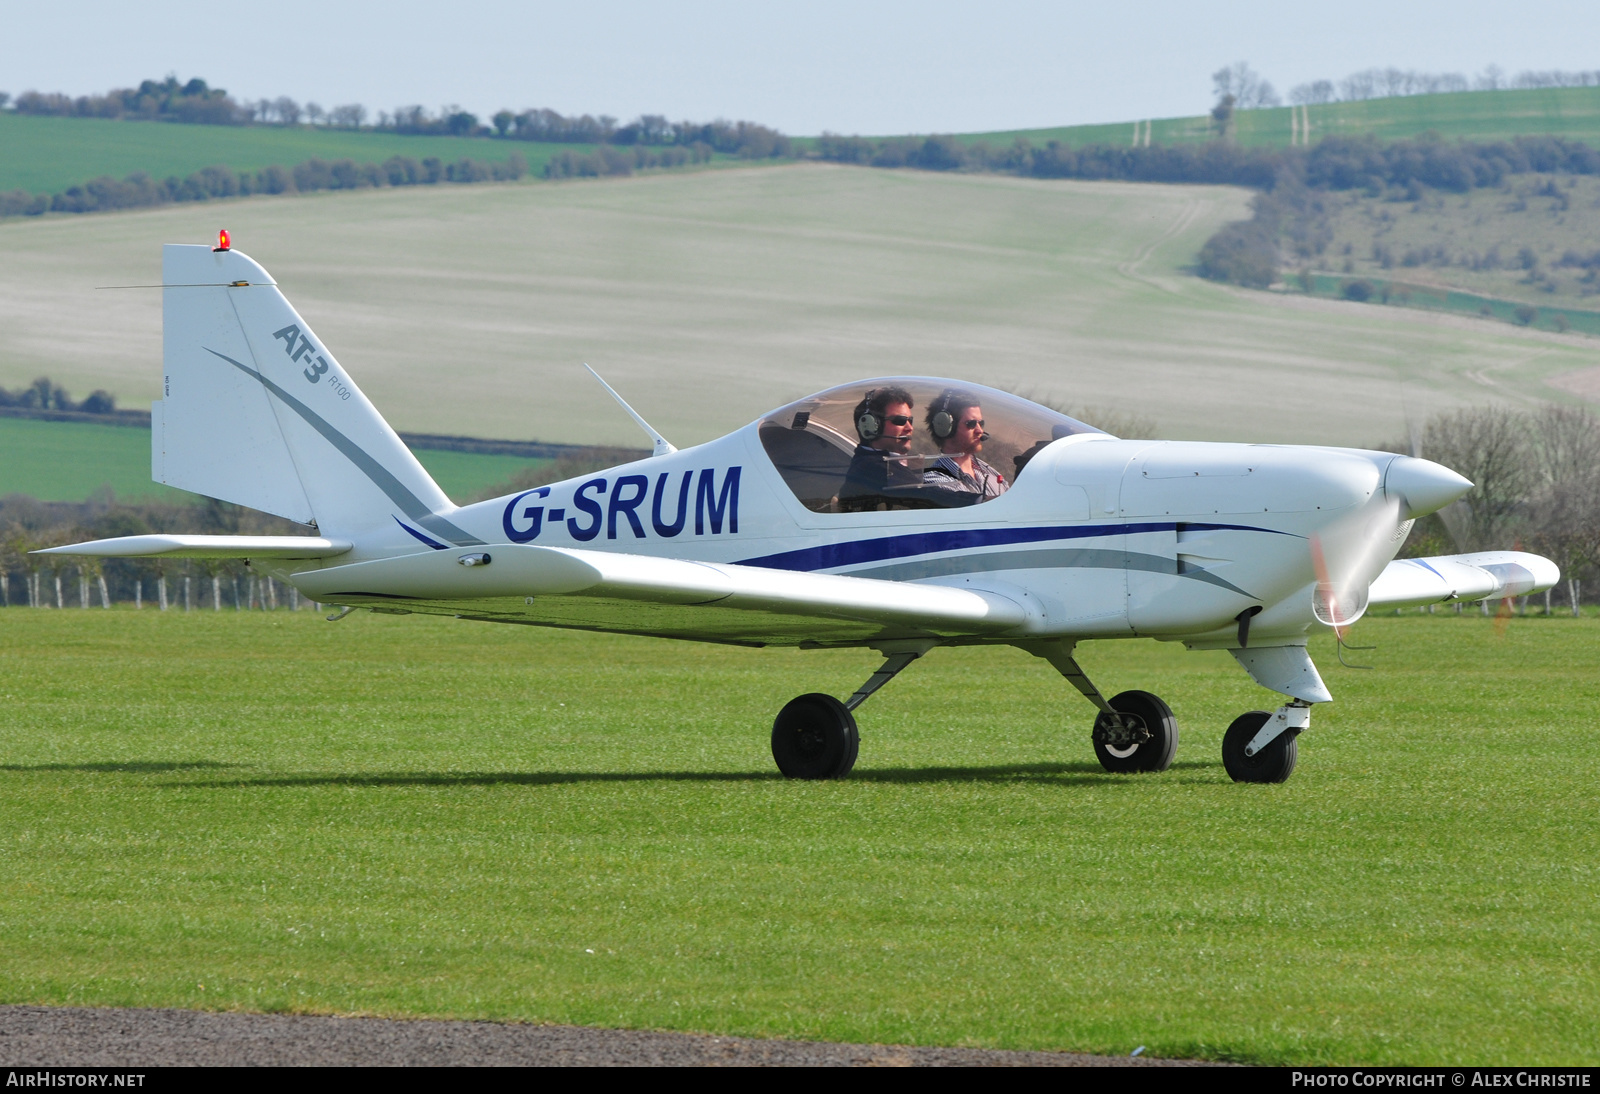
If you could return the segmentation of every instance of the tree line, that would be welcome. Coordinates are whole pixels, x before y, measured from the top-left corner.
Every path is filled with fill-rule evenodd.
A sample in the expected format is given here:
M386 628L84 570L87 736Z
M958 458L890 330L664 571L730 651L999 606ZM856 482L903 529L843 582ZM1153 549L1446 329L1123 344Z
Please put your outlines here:
M1461 73L1430 73L1393 67L1375 67L1353 73L1338 81L1320 79L1296 85L1288 94L1288 103L1295 105L1314 105L1422 95L1494 90L1600 86L1600 70L1563 71L1555 70L1524 71L1509 77L1497 65L1490 65L1472 79ZM1218 105L1241 110L1273 108L1284 105L1272 84L1254 71L1248 63L1241 61L1218 70L1212 75L1214 98Z
M453 106L443 107L436 115L419 105L396 108L393 114L381 112L373 128L411 135L477 136L550 143L693 148L704 147L719 153L754 159L792 156L794 143L778 130L749 121L671 122L662 115L644 115L622 126L615 117L584 115L564 116L550 109L533 109L517 112L503 109L490 117L491 125L482 124L476 115Z
M102 389L97 389L80 401L74 401L65 388L46 377L40 377L26 387L11 390L0 385L0 407L64 411L107 416L116 414L116 401L114 396Z
M397 155L377 164L344 159L329 161L313 158L291 167L271 166L252 171L235 171L225 165L210 166L181 179L173 175L159 182L144 172L135 172L120 180L104 176L54 194L31 194L22 189L0 193L0 217L40 215L47 212L85 213L255 195L453 183L459 184L520 179L528 173L525 160L514 152L504 162L463 158L448 162L432 156L419 160Z
M715 152L747 158L788 157L794 152L790 138L773 128L748 121L670 122L662 115L644 115L624 125L611 116L576 115L568 117L548 108L496 111L487 125L475 114L455 105L444 106L436 113L418 104L379 113L368 126L369 111L360 102L325 109L315 102L300 103L288 96L240 102L198 77L183 82L170 75L162 81L145 80L136 88L115 89L103 95L73 96L27 90L14 99L0 91L0 110L8 106L18 114L166 121L192 124L297 126L303 124L355 130L365 128L401 134L476 137L563 143L692 147L705 145Z
M948 136L865 138L826 133L816 141L814 156L828 161L889 168L900 167L939 171L987 171L1032 177L1240 185L1267 191L1292 182L1314 190L1364 189L1372 193L1435 189L1456 192L1501 185L1511 175L1533 172L1600 175L1600 153L1581 142L1543 135L1490 142L1448 142L1433 136L1384 143L1370 137L1329 136L1308 148L1245 148L1226 141L1164 146L1090 145L1074 148L1053 140L1040 147L1022 137L1002 148Z
M1370 68L1350 75L1338 81L1317 80L1298 85L1289 92L1289 103L1311 105L1343 101L1361 101L1373 99L1471 91L1600 86L1600 70L1568 71L1549 70L1525 71L1509 77L1497 66L1491 64L1473 79L1457 72L1435 74L1395 68Z

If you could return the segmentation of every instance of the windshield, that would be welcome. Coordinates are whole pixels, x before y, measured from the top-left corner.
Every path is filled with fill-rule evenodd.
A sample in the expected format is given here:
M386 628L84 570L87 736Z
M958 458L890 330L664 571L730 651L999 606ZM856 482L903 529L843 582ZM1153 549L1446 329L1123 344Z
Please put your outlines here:
M868 380L833 388L782 407L763 418L759 434L765 450L796 497L811 511L841 513L921 508L954 508L986 502L1004 493L1023 471L1032 456L1052 441L1069 435L1102 431L1022 397L979 385L925 377L895 377Z

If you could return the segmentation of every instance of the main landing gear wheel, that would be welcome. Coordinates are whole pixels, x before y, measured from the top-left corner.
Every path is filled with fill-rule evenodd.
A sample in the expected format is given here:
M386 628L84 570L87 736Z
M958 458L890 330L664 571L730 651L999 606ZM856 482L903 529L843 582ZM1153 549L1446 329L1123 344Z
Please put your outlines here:
M835 697L820 692L797 697L784 706L775 719L772 732L772 752L778 768L785 777L799 779L823 779L842 778L850 772L856 760L859 746L859 732L852 713Z
M1268 711L1250 711L1236 718L1226 731L1222 744L1223 762L1232 781L1244 783L1281 783L1287 780L1295 768L1297 757L1297 730L1286 730L1253 756L1245 756L1245 748L1272 716Z
M1109 773L1162 772L1172 764L1178 742L1178 727L1171 710L1159 697L1145 691L1125 691L1109 700L1109 704L1122 718L1114 718L1103 711L1096 719L1093 732L1094 751L1099 761Z

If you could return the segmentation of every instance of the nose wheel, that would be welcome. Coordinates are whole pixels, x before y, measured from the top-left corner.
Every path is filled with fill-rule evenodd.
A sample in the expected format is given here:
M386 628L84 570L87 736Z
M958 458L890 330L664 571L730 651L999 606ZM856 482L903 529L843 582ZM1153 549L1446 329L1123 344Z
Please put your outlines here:
M1297 759L1297 728L1282 732L1257 748L1251 748L1252 744L1275 715L1265 711L1251 711L1241 715L1232 722L1224 736L1222 750L1225 769L1232 780L1241 783L1283 783L1293 774Z

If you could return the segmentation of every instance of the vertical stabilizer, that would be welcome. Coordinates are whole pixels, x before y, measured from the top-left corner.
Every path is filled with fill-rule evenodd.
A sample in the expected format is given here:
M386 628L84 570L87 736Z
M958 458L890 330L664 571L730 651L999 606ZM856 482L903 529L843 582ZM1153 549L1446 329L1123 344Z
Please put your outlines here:
M167 245L163 253L165 378L163 399L153 415L153 473L158 481L346 534L393 525L395 518L417 524L448 544L475 544L479 542L446 519L454 507L259 265L242 253L199 246Z

